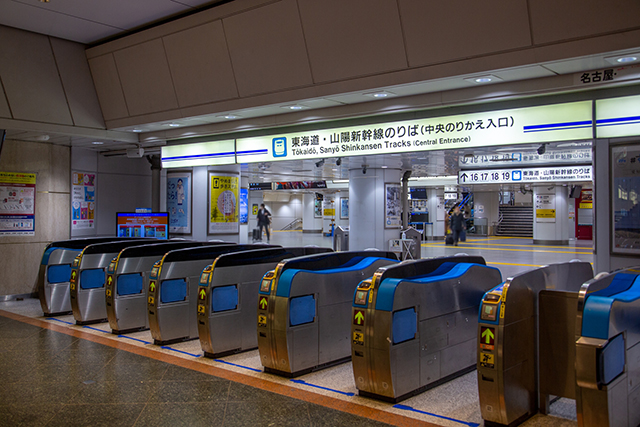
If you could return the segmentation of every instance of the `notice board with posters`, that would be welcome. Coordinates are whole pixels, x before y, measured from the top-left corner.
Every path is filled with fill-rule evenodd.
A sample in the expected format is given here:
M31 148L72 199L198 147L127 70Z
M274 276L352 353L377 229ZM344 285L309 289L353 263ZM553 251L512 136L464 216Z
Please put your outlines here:
M0 235L10 235L35 236L35 206L36 184L36 174L32 173L22 173L0 172Z
M94 173L72 172L72 186L71 196L72 220L71 224L72 230L91 229L95 228L96 187L97 175Z
M209 172L209 209L208 234L234 234L239 232L239 207L238 203L239 195L239 176L234 174L214 173Z

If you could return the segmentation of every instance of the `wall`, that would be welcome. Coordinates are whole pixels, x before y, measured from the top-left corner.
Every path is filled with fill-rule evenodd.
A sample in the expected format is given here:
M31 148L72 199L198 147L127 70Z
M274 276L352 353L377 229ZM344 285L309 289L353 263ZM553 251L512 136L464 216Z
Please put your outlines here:
M489 235L493 235L495 231L493 226L499 221L499 198L498 192L474 192L474 218L487 218L487 231ZM479 204L483 206L484 212L480 213L478 209Z
M256 216L252 212L252 207L255 203L259 207L262 202L272 215L271 222L271 229L276 231L280 230L298 218L303 219L303 194L291 194L289 202L263 202L263 191L249 191L249 232L258 226Z
M594 0L483 2L464 0L453 2L423 2L412 0L343 1L339 0L244 0L235 1L89 49L87 55L107 127L114 128L254 107L265 104L295 102L301 99L320 98L346 92L364 92L375 88L517 67L528 73L527 66L566 57L567 52L576 57L623 49L637 48L639 3L632 0L617 0L606 8ZM426 101L431 106L455 103L460 94L440 93ZM282 115L276 118L250 119L253 126L265 126L292 115ZM456 37L442 37L437 43L427 43L436 34L448 34L455 27ZM340 101L326 101L325 106L338 106ZM550 70L539 77L555 77Z
M0 283L0 296L29 294L35 292L38 269L44 248L52 241L68 239L70 219L70 176L69 172L70 156L70 147L38 143L7 140L4 144L0 158L0 171L36 173L36 213L35 236L0 236L0 269L2 276Z
M79 230L71 230L72 237L91 236L110 236L116 234L116 212L134 212L136 208L151 208L151 174L150 165L146 158L132 159L122 156L105 157L92 150L74 147L71 151L71 171L78 172L96 173L96 210L95 217L96 225L95 229Z

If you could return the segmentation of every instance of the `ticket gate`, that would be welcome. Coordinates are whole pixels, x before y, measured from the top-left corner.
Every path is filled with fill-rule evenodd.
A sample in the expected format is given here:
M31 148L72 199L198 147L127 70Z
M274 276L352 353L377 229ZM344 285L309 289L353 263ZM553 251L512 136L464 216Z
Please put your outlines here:
M172 250L194 247L208 246L215 245L215 243L188 241L172 241L125 248L111 261L107 269L107 277L105 293L107 316L113 334L120 334L149 329L149 322L147 312L147 294L149 274L154 264L166 253Z
M354 292L351 322L351 344L354 379L360 395L395 403L472 371L476 368L476 356L477 312L484 293L502 282L500 270L486 266L484 258L477 256L452 256L402 263L381 268L369 279L362 281Z
M45 316L53 316L72 313L70 298L69 283L71 275L71 265L75 257L87 246L91 244L119 240L126 240L123 238L105 237L103 238L95 238L77 239L61 241L55 241L46 246L44 251L39 269L37 285L38 294L42 309Z
M281 261L274 270L266 274L261 283L259 293L260 302L267 302L258 306L257 319L258 347L264 371L288 377L294 377L351 359L350 332L351 300L355 289L360 281L371 276L378 268L398 262L395 254L391 252L369 251L353 251L314 255Z
M578 299L576 357L575 361L577 416L579 426L591 427L640 426L640 266L635 268L618 271L593 279L582 286Z
M152 268L149 278L147 309L151 333L156 345L163 345L198 338L197 294L202 271L219 256L227 253L253 250L262 248L277 247L260 244L218 244L220 245L175 250L168 252Z
M77 325L83 325L107 321L105 294L106 269L113 257L126 247L135 246L158 242L158 239L129 239L112 242L92 244L86 247L76 256L72 264L72 269L70 281L70 296L72 311Z
M579 292L582 285L593 278L591 263L573 261L566 263L553 264L523 273L507 280L484 295L480 308L477 334L478 346L477 372L481 413L486 425L517 425L538 412L548 413L550 396L575 399L575 352L577 308Z
M321 253L333 252L330 248L312 247L293 247L289 248L274 248L254 250L221 255L202 272L198 294L198 330L201 346L206 357L213 358L257 348L258 344L256 331L257 313L256 309L259 303L258 292L259 286L265 273L275 268L280 261L291 258ZM260 297L260 303L266 306L268 297Z

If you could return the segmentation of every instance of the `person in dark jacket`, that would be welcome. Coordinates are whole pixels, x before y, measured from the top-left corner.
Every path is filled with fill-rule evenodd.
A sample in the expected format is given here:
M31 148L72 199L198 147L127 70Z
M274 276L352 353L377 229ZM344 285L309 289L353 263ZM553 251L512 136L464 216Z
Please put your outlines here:
M453 242L454 246L458 246L458 243L462 230L466 228L465 225L465 220L460 210L459 206L456 206L450 218L450 227L452 231L453 236Z
M257 223L260 230L260 238L262 238L262 231L264 227L267 237L267 242L271 241L270 240L270 232L269 227L271 214L266 208L264 204L261 204L259 210L257 214Z

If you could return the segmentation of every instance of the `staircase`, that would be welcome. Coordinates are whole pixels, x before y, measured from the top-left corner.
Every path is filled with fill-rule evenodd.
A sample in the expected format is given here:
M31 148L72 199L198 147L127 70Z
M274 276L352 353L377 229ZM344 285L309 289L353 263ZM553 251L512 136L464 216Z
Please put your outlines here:
M496 235L503 236L512 236L533 238L533 206L510 206L504 205L499 207L501 220L496 231Z

